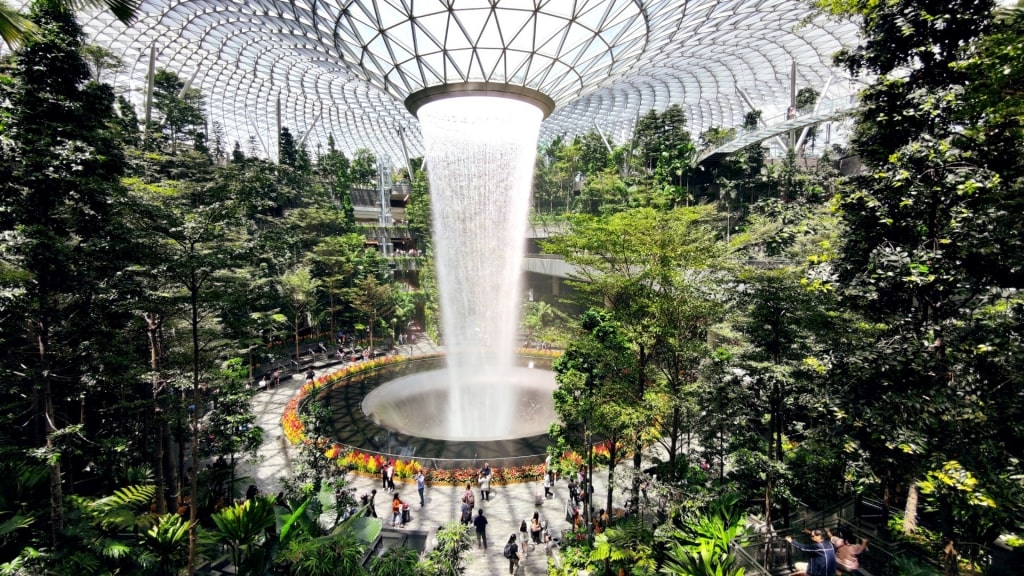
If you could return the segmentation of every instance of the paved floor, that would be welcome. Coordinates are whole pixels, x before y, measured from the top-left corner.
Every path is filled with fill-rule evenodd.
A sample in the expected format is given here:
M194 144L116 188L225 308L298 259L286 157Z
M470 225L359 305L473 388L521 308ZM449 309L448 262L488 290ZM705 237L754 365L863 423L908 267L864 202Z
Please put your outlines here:
M502 555L503 546L511 534L516 533L521 522L537 511L554 534L570 526L564 516L567 493L565 481L561 479L553 489L555 497L543 500L538 506L536 495L543 492L543 486L538 482L492 487L492 498L484 502L475 486L477 508L482 507L488 520L488 546L486 550L474 548L466 554L466 576L492 576L508 573L508 562ZM280 479L290 474L295 449L288 444L280 424L280 419L286 405L303 383L301 376L282 382L281 386L259 392L253 401L258 423L265 431L264 443L258 452L257 463L243 466L243 473L251 477L264 493L276 494L280 486ZM433 531L443 524L458 519L460 499L465 486L428 486L425 492L425 505L420 509L415 483L403 483L399 481L396 486L400 497L412 506L411 521L404 530ZM359 495L377 487L376 508L381 515L390 510L391 496L381 490L379 479L349 473L349 482ZM529 553L518 574L547 574L547 561L542 549ZM437 349L428 343L420 343L414 346L403 346L399 353L406 354L426 353ZM606 483L600 474L595 474L595 502L603 502L606 494Z

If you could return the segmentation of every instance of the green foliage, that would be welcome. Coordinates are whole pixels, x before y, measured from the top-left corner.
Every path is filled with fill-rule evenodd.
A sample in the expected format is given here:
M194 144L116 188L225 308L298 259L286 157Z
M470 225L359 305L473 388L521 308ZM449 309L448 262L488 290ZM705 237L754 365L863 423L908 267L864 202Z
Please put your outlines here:
M743 509L739 505L740 497L733 495L723 497L697 515L686 520L681 530L673 531L666 535L669 546L665 563L661 568L660 573L668 575L703 576L742 576L745 570L731 553L731 545L734 540L745 534Z
M1015 521L1003 512L1020 507L1020 489L1012 483L1007 465L1019 467L1019 454L1007 454L1003 447L1024 442L1019 421L1022 381L1017 356L1019 324L1010 311L1017 309L1022 236L1013 230L1021 205L1019 188L1024 166L1014 149L1021 143L1020 117L1011 117L1023 100L998 78L1004 77L1024 30L1018 13L996 22L991 1L967 0L941 4L905 1L824 3L828 8L857 14L863 20L864 42L841 53L837 60L852 72L867 71L879 76L863 93L853 145L869 169L845 183L839 205L847 229L846 242L836 264L844 304L861 318L855 325L863 341L841 364L846 419L894 505L896 490L941 472L946 463L957 462L995 506L965 506L978 514L963 515L966 501L937 496L937 516L946 535L963 534L971 541L984 541Z
M185 519L176 514L165 514L156 519L156 523L140 537L141 544L152 558L156 568L156 576L171 576L179 573L181 568L187 563L189 524Z
M615 573L622 569L628 570L634 576L652 575L656 573L656 564L654 552L654 533L634 518L613 527L608 528L594 537L593 549L590 554L590 561L597 563L603 563Z
M420 564L420 571L425 576L461 576L465 573L464 555L471 547L470 527L454 521L446 524L437 531L437 544Z
M157 148L177 155L180 144L186 144L197 150L203 150L205 143L205 121L203 96L199 90L194 88L185 89L185 81L172 71L161 69L154 74L153 85L153 107L156 117L147 129L147 146L151 149ZM160 135L158 144L156 134Z
M415 549L403 547L396 547L388 549L384 554L374 557L370 564L369 570L370 576L417 576L417 566L419 562L419 554Z
M297 541L286 552L286 557L290 560L295 576L332 576L338 574L357 576L368 573L361 563L367 544L350 533L342 531L337 533L313 539Z
M248 574L254 576L261 574L265 560L265 551L261 549L267 530L274 527L276 523L276 515L272 498L253 498L239 504L227 507L211 517L216 527L203 535L214 542L227 546L230 551L232 563L237 569L239 574Z

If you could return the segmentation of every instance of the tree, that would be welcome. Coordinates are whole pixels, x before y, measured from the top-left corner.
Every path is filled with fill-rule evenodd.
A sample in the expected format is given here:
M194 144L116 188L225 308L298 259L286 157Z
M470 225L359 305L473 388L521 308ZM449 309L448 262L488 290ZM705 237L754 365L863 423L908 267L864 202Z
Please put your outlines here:
M205 118L203 109L204 100L200 90L190 87L186 88L185 83L176 73L162 69L155 73L153 81L153 107L162 119L155 121L155 125L147 127L147 137L152 138L151 133L157 130L163 131L166 141L170 144L169 152L177 155L179 142L191 143L195 149L205 144Z
M836 61L854 73L865 71L878 78L863 92L852 146L868 166L867 174L850 179L842 189L841 209L848 232L837 270L845 306L862 317L860 324L867 343L847 359L840 374L851 384L844 390L849 422L882 482L887 503L898 504L900 489L915 485L954 463L977 479L977 491L993 498L997 511L1016 507L1007 467L1019 464L1022 428L1017 417L1024 382L1014 370L1019 364L1017 320L1011 318L1020 305L1022 236L1015 215L1022 208L1018 191L1024 170L1017 148L1022 143L1019 114L1022 98L1014 86L1020 72L1013 68L1022 31L1019 13L997 23L991 1L965 0L942 4L903 0L891 2L819 2L827 9L861 18L864 42L840 53ZM952 499L937 499L943 534L977 533L977 528L958 523ZM1008 518L989 523L990 534Z
M360 149L355 152L349 169L350 181L353 185L373 188L377 186L377 160L374 154L370 151L366 149Z
M394 284L382 282L372 275L366 275L350 293L350 300L353 307L366 321L369 337L369 348L373 351L374 330L382 320L390 318L395 309Z
M5 2L0 2L0 36L10 47L31 37L39 31L31 20L25 18ZM138 0L81 0L77 2L60 2L59 7L63 9L69 9L73 7L93 7L109 9L121 22L128 24L134 20L138 4Z
M299 345L301 329L311 324L307 321L316 301L315 293L321 282L313 277L310 266L300 266L282 276L279 280L279 292L285 301L292 327L296 362L301 356Z
M555 409L563 425L553 425L551 431L559 443L582 449L587 455L587 483L592 486L594 436L602 437L609 448L608 485L613 486L620 442L628 442L629 448L642 450L642 445L637 446L639 440L648 440L647 434L657 417L659 405L648 395L648 391L634 385L640 368L622 327L606 311L590 308L579 319L579 336L573 340L562 355L553 362L558 387L554 393ZM588 501L583 505L585 520L589 528L592 523L592 490L588 490ZM612 510L612 496L609 491L605 510ZM582 436L568 436L571 430L583 430Z
M583 173L588 176L595 176L605 171L609 167L610 153L603 137L599 132L592 130L582 136L577 138L580 144L580 162Z
M290 131L287 127L282 127L280 134L279 151L279 164L295 168L298 158L298 152L295 141Z
M18 297L3 303L10 325L22 327L17 346L27 368L15 382L34 401L32 438L50 468L50 509L51 543L56 544L63 524L64 486L62 436L72 429L66 403L83 391L75 384L90 362L89 350L103 340L104 328L117 318L100 305L116 294L118 273L123 269L131 249L119 200L125 193L118 183L125 166L123 153L107 127L113 116L113 95L110 87L88 83L89 69L79 54L84 37L71 12L57 4L45 2L33 5L31 16L40 32L24 41L12 70L13 84L5 95L12 105L3 128L10 145L3 149L3 163L12 166L9 176L0 185L0 200L5 208L0 218L4 241L4 288Z
M689 297L698 300L711 297L713 290L700 294L720 264L721 250L708 223L712 209L703 208L679 208L663 214L651 209L636 209L599 218L577 217L566 234L550 238L543 246L546 251L562 255L577 270L571 283L578 292L580 305L606 310L632 357L629 366L628 386L608 396L606 410L621 409L615 416L621 428L615 431L633 454L635 468L639 469L644 446L651 441L654 423L672 421L671 413L678 407L656 368L662 361L665 368L672 362L670 346L687 346L679 337L700 337L702 327L679 323L685 317L675 311L681 298ZM640 478L634 478L634 497L638 496ZM708 321L694 316L694 322Z

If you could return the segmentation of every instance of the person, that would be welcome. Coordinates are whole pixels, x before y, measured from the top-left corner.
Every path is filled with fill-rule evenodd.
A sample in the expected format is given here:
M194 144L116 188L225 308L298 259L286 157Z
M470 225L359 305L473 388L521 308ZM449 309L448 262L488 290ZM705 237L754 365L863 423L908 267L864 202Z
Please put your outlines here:
M400 499L398 493L395 493L393 497L392 508L392 527L404 527L403 518L403 508L404 504Z
M486 530L488 520L484 515L483 508L478 509L478 516L473 520L477 541L478 548L487 549Z
M254 484L250 484L246 492L246 500L253 500L259 495L259 491L258 487Z
M388 490L388 468L389 462L385 462L383 466L380 467L381 478L382 484L382 488L386 493Z
M472 521L472 507L467 503L462 501L461 506L460 523L464 525L469 525Z
M526 519L521 521L519 529L518 547L522 558L526 558L528 556L529 544L527 521Z
M552 485L554 481L554 471L549 469L545 475L543 486L544 486L544 494L545 498L550 498L554 496L553 492L551 491Z
M386 469L386 473L387 487L389 492L394 492L396 488L395 487L394 477L395 473L395 465L393 460L388 463Z
M851 539L833 535L826 527L825 531L835 549L837 569L841 572L859 575L859 561L858 556L867 549L868 539L861 538L859 544L852 544Z
M315 373L313 369L309 368L305 374L305 378L307 383L311 383L314 381L315 377Z
M275 499L275 506L279 506L290 510L290 507L287 502L284 491L280 491L277 495Z
M516 534L511 534L508 540L503 551L503 555L509 560L509 574L514 574L517 570L522 557L520 555L520 550L516 540Z
M806 545L793 541L792 536L786 536L786 540L795 548L809 554L810 558L804 571L807 576L834 576L836 569L836 555L835 550L831 542L825 540L825 535L822 530L816 529L810 532L812 541L811 545Z
M530 527L531 538L534 544L537 545L541 544L541 536L543 527L539 518L539 513L535 511L532 516L530 522Z
M556 568L561 569L561 559L558 551L559 547L558 541L553 538L546 530L544 535L545 549L545 553L547 557L552 559Z
M599 534L603 532L606 526L606 522L607 516L604 509L602 507L592 519L593 530L594 534Z
M569 500L574 504L578 504L579 498L578 486L576 482L575 477L570 476L568 483Z
M425 494L425 476L421 468L417 472L414 478L416 482L418 494L419 494L420 504L421 508L424 507L425 501L424 492Z
M369 494L363 494L360 498L360 504L366 508L366 516L376 518L375 503L375 499L376 491L375 489Z
M475 496L471 488L471 484L467 484L466 489L461 499L462 503L467 504L471 511L475 506Z
M574 517L578 512L576 504L572 498L566 499L565 512L565 520L571 523L574 521Z
M943 551L943 557L942 561L944 570L944 576L958 576L959 572L959 557L958 552L955 548L954 541L948 537L944 537L945 545Z
M489 488L492 477L492 471L489 465L489 463L485 462L479 473L479 479L481 490L482 500L487 501L489 500L490 489Z

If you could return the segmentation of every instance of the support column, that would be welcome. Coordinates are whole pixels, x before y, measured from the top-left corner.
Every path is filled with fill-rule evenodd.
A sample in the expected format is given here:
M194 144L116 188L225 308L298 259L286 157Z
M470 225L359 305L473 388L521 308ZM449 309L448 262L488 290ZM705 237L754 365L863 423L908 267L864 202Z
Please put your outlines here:
M794 59L791 63L790 88L790 103L789 108L787 111L787 121L796 115L796 82L797 64ZM789 135L788 147L795 151L797 135L795 128L794 130L790 130Z
M145 104L145 122L143 134L143 149L147 149L149 143L152 103L154 86L155 66L155 58L156 50L155 45L151 45L149 62L147 76L147 80Z

